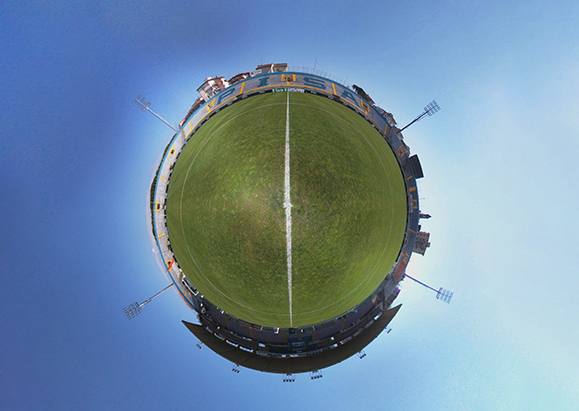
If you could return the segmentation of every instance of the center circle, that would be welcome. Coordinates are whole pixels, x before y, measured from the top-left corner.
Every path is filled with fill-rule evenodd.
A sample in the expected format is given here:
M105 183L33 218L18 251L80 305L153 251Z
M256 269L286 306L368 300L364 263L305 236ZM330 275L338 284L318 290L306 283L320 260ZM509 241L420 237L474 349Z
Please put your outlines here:
M344 313L364 300L375 290L393 266L403 244L407 211L405 184L396 158L386 141L363 117L335 101L311 94L278 92L258 95L238 101L212 116L190 137L175 163L169 182L166 209L167 227L172 250L181 268L191 283L212 303L229 314L251 323L276 327L303 326L322 322Z

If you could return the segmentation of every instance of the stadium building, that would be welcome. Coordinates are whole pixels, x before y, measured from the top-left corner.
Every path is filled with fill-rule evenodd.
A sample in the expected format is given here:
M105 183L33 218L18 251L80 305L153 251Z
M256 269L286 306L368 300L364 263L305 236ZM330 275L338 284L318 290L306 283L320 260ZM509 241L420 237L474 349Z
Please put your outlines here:
M255 71L238 74L228 81L221 77L208 78L198 89L200 95L166 148L151 186L151 215L152 233L159 263L187 305L197 313L197 323L183 321L184 325L206 346L238 367L288 375L306 372L316 373L359 353L385 329L402 307L394 303L400 291L399 285L413 251L424 255L430 236L419 231L420 210L416 181L424 176L417 156L411 154L391 113L375 105L365 91L356 86L351 88L325 76L298 70L288 71L287 64L259 65Z

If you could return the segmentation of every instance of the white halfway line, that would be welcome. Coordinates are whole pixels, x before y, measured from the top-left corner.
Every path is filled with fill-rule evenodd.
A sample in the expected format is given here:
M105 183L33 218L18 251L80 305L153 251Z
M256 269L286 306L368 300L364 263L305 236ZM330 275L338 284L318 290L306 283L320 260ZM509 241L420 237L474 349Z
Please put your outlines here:
M290 320L290 327L293 327L292 308L292 227L291 210L292 206L290 200L290 156L289 133L289 90L287 93L286 129L285 150L285 157L284 200L283 206L285 210L286 218L286 240L287 244L286 248L287 258L288 282L289 308Z

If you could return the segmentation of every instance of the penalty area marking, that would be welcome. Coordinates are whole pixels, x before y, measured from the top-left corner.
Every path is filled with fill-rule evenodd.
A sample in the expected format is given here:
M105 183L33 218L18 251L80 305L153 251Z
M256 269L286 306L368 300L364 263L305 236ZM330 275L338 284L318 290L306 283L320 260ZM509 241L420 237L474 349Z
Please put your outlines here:
M290 139L289 128L289 97L290 93L288 90L287 95L286 124L285 143L285 166L284 189L284 201L283 206L285 210L286 218L286 249L287 259L288 281L289 310L290 320L290 327L293 327L292 306L292 228L291 209L292 207L290 199L290 144L289 137Z

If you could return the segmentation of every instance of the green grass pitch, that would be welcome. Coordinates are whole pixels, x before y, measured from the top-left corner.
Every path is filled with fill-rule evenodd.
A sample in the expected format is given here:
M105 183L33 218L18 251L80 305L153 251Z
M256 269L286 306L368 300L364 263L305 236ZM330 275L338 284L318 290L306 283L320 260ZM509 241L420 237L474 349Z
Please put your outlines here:
M194 134L179 157L170 180L167 202L167 224L172 248L179 264L189 279L207 299L225 311L246 321L268 326L290 327L290 317L284 200L285 149L287 92L278 92L254 96L233 104L212 117ZM338 103L319 96L292 92L289 97L289 119L292 221L292 326L303 326L324 321L341 314L359 303L374 291L392 267L403 242L407 211L404 181L394 154L378 132L358 114Z

